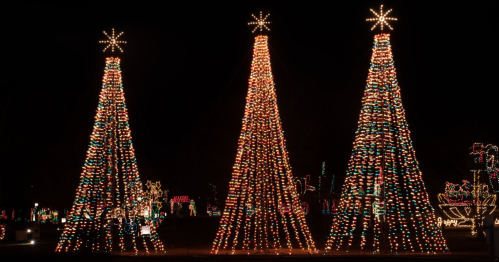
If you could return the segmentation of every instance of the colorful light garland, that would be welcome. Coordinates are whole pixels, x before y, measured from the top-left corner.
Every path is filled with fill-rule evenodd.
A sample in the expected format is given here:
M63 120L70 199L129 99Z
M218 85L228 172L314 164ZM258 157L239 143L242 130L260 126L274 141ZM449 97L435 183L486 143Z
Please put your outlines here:
M490 144L485 146L481 143L474 143L470 150L470 155L472 158L472 167L470 171L473 173L473 183L463 179L463 185L446 182L445 193L438 194L439 206L447 218L445 225L453 224L458 227L471 227L473 235L477 233L477 225L481 224L486 214L492 214L496 208L496 195L490 193L488 184L480 183L480 178L485 173L490 182L490 187L497 190L498 186L498 174L499 172L497 164L498 158L498 147Z
M499 157L499 147L490 144L485 146L481 143L475 143L470 150L471 150L470 154L473 158L473 168L470 170L473 172L486 172L488 175L491 187L494 193L499 193L499 167L498 163Z
M315 245L305 219L300 200L293 179L277 104L275 89L271 67L268 45L268 37L264 35L258 35L255 39L249 84L241 133L238 144L238 148L229 189L218 232L213 243L212 253L216 254L221 250L229 250L233 255L238 247L248 254L252 252L273 251L278 254L283 247L290 254L296 245L302 250L315 251Z
M1 240L5 239L6 233L6 229L4 228L6 228L5 224L0 223L0 240Z
M151 243L155 252L164 251L164 247L158 236L154 223L143 216L143 206L142 201L145 196L139 174L128 119L128 114L124 94L120 65L120 57L107 57L101 92L93 129L86 158L80 178L80 183L76 191L76 197L63 233L57 246L56 252L85 250L110 252L114 250L125 251L125 239L131 245L137 254L139 250L136 239L142 226L150 226L150 235L141 235L144 251L149 252L147 241ZM108 43L114 46L118 42L112 41ZM126 230L130 230L130 236L126 235Z
M142 200L142 208L144 217L149 219L155 221L157 226L163 221L160 218L160 211L163 205L163 198L166 191L162 191L160 181L156 181L155 184L148 180L146 186L148 190L144 192L144 197Z
M418 252L431 253L448 251L446 242L443 237L427 194L412 143L401 99L400 88L397 81L389 34L384 33L375 35L373 52L366 87L362 101L362 106L351 157L349 163L345 182L326 248L327 252L332 249L350 251L355 242L364 251L371 245L374 254L385 253Z

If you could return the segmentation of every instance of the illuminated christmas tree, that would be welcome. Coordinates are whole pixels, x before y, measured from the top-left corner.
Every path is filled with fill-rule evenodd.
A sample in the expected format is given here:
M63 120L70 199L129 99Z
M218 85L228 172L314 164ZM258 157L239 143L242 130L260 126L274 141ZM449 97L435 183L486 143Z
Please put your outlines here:
M329 239L326 245L326 250L355 250L355 246L360 246L360 249L377 253L421 252L430 253L447 251L447 247L428 197L413 147L401 99L400 89L397 80L390 41L390 33L380 33L375 36L373 52L356 135L344 185ZM378 17L366 20L378 22L370 30L376 29L376 25L392 27L386 22L397 18L386 17L391 10L383 14L382 5L380 15L370 9Z
M300 201L294 184L281 122L278 109L268 46L268 36L259 34L255 39L249 84L241 133L238 144L238 148L228 194L219 229L213 244L212 252L217 253L222 249L235 253L237 249L242 249L244 253L269 251L279 253L280 248L285 252L290 253L295 247L308 252L315 252L315 246L305 220ZM260 18L253 16L257 21L248 24L256 26L253 32L267 28L269 14L263 18L260 11Z
M139 175L128 119L128 114L124 94L120 65L120 57L107 57L101 93L87 155L80 178L80 183L76 191L76 197L63 233L56 249L56 252L84 250L109 252L113 250L124 251L128 248L138 252L139 248L148 252L151 244L155 252L163 251L164 247L157 234L155 225L146 212L147 201ZM108 43L103 52L110 48L113 53L116 46L122 53L123 51L119 44L127 42L117 40L123 33L116 36L113 29L111 37L104 32L109 39L100 43Z

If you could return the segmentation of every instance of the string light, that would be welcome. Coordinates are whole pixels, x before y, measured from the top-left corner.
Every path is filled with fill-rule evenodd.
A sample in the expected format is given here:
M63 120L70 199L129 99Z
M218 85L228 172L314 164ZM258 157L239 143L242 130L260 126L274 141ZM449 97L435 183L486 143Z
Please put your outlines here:
M249 21L248 25L256 25L252 32L253 33L258 29L260 29L260 32L263 32L263 28L268 29L266 30L270 31L270 28L266 26L272 22L270 21L266 21L270 14L267 14L263 19L263 14L261 10L260 13L260 18L257 18L253 13L252 16L256 21L250 22Z
M371 31L375 29L378 26L376 25L380 25L381 32L382 30L383 32L384 25L388 26L391 29L389 30L393 30L393 29L389 23L386 21L393 20L391 21L395 21L399 20L397 18L387 17L386 17L392 10L393 9L388 10L384 15L383 13L383 5L381 5L379 14L377 13L372 9L369 10L378 17L374 18L367 18L366 21L376 21L376 23L371 29Z
M118 45L120 44L124 44L127 42L125 41L120 41L116 40L125 32L122 32L115 37L115 31L113 27L112 30L112 34L110 37L105 30L103 32L108 38L108 40L103 40L98 42L101 43L106 43L108 44L103 50L104 53L109 47L111 47L111 51L114 53L114 47L116 46L122 53L123 51L123 49Z
M110 252L117 249L121 252L125 251L125 240L131 240L136 254L138 254L137 237L142 226L150 226L150 235L141 235L144 250L149 253L148 241L153 246L155 252L164 251L163 243L159 239L155 224L150 220L143 216L144 206L142 200L146 199L139 173L129 123L128 111L126 106L120 66L120 57L107 57L106 63L93 130L78 188L76 190L76 197L63 232L55 252L85 250ZM121 41L115 41L110 43L114 45ZM133 236L125 238L125 234Z
M333 249L348 251L355 243L363 250L371 246L374 254L384 253L417 252L431 253L448 251L447 246L440 230L424 184L410 136L395 70L389 34L376 34L374 40L374 47L357 129L352 152L341 196L333 222L331 233L326 245L326 252Z
M499 167L498 163L499 157L499 150L497 146L489 144L485 146L481 143L475 143L470 150L471 150L470 154L473 158L473 164L474 166L471 171L474 172L487 172L489 179L491 188L494 193L499 193Z
M309 229L306 223L298 192L295 187L278 109L268 46L268 37L264 35L255 36L253 56L244 116L242 122L242 128L238 143L237 153L231 179L229 183L229 192L222 215L220 226L213 243L212 252L216 254L221 250L227 250L235 255L236 249L242 249L244 254L249 254L254 251L261 252L272 250L277 255L282 248L289 254L296 247L309 252L315 252L316 248Z
M6 233L5 226L4 224L0 224L0 240L3 240L5 237Z

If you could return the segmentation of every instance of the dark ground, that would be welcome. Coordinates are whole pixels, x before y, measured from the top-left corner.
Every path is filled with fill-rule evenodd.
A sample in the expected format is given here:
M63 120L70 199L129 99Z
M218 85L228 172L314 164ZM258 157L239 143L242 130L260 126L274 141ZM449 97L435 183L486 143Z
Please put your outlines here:
M307 217L317 246L319 250L319 254L309 255L294 255L290 256L260 255L242 256L234 255L210 255L212 241L218 228L219 217L198 216L198 217L175 218L175 227L172 217L168 217L159 228L159 233L167 251L165 255L147 255L142 252L138 255L96 254L68 253L58 254L54 252L61 231L57 230L58 225L42 224L41 229L41 239L33 245L13 241L12 235L0 243L0 261L14 261L18 260L27 261L31 260L36 261L140 261L144 260L157 261L167 260L172 261L236 261L240 262L249 261L255 261L255 259L266 259L274 261L303 261L303 259L318 261L334 260L349 261L421 261L430 259L432 261L443 260L450 261L489 260L488 251L485 241L471 236L469 229L447 229L443 231L451 253L441 255L415 255L407 256L403 255L375 256L356 252L346 253L334 253L326 256L322 255L329 230L322 229L329 226L324 222L329 220L325 216Z

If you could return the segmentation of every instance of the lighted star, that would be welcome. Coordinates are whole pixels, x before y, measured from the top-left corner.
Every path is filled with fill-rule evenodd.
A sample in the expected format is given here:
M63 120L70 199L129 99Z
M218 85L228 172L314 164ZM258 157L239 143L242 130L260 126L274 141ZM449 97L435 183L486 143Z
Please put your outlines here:
M263 15L261 10L260 13L260 18L258 18L254 15L252 13L252 17L257 21L249 22L248 25L256 25L252 32L253 33L259 28L261 33L263 30L263 28L268 29L266 30L270 31L270 28L266 25L271 23L270 21L266 21L270 14L267 14L263 19Z
M112 31L112 35L110 37L104 30L103 32L108 38L108 40L99 41L99 43L107 43L108 45L104 48L103 52L104 52L110 47L111 47L111 51L114 52L114 47L116 46L122 53L123 51L123 49L118 45L120 44L124 44L127 42L125 41L120 41L116 40L122 35L123 35L123 32L122 32L116 36L115 37L115 32L113 27Z
M380 24L380 28L382 32L384 25L386 25L391 29L389 30L393 30L393 29L387 21L390 20L396 21L398 20L397 18L387 17L386 17L392 10L393 9L388 10L384 15L383 13L383 5L381 5L380 10L380 14L377 13L372 9L369 10L377 16L376 18L369 18L365 20L368 21L377 21L375 25L370 29L373 30L378 26L376 25Z

